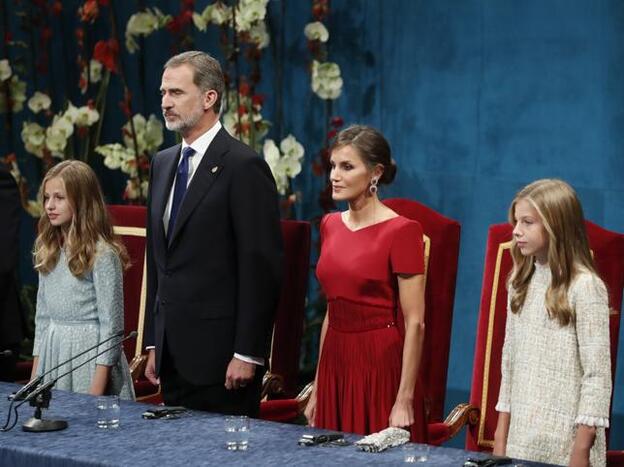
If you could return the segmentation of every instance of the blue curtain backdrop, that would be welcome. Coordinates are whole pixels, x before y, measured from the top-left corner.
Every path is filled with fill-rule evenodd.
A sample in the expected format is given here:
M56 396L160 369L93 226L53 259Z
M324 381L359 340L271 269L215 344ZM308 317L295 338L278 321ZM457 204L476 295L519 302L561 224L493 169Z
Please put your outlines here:
M487 226L505 221L508 205L518 189L537 178L560 177L571 183L580 194L587 218L611 230L624 232L624 49L624 2L611 0L460 0L332 0L328 25L330 32L330 60L339 63L345 83L342 96L334 103L332 114L342 116L346 123L359 122L379 127L390 140L399 169L395 183L382 194L416 199L463 224L448 383L448 406L468 398ZM316 200L324 182L312 174L310 166L323 144L326 107L311 91L307 69L309 58L302 27L311 20L309 1L270 0L269 15L272 44L263 57L260 91L268 95L263 113L275 124L269 136L278 139L292 132L306 147L304 170L294 184L304 197L296 209L298 218L309 219L321 213ZM144 41L138 55L123 55L136 112L160 114L158 91L161 69L171 50L170 35L160 31ZM51 44L53 69L46 79L51 91L59 96L67 85L66 71L71 70L75 4L69 0L54 32L65 39ZM612 447L624 448L624 339L621 334L619 365L614 392ZM119 141L123 117L115 105L121 98L121 89L113 80L101 143ZM122 30L129 16L141 6L157 6L167 14L179 11L179 1L113 2L118 23ZM119 202L124 178L104 168L97 156L93 159L110 201ZM37 161L19 151L19 127L16 123L12 138L2 138L2 153L17 149L26 175L37 181ZM215 34L195 33L195 46L220 56ZM27 239L22 247L22 276L30 281ZM197 0L195 11L201 11L209 2ZM173 143L174 137L168 134L165 145Z

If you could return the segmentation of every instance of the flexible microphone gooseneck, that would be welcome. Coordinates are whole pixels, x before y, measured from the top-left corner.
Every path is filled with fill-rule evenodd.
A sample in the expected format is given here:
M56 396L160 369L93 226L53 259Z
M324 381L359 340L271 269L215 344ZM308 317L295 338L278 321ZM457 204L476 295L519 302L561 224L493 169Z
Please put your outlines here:
M52 388L58 380L72 373L79 368L85 365L100 356L116 348L125 341L138 335L137 331L132 331L125 337L118 342L101 351L70 370L42 385L38 387L31 392L22 400L16 405L16 409L23 404L35 398L36 396L45 391ZM45 373L49 375L49 372Z
M57 369L109 341L113 339L123 336L123 332L120 332L91 347L49 370L29 383L18 391L13 397L9 409L6 422L0 431L9 431L17 424L18 418L18 414L17 409L26 402L30 402L37 407L34 417L27 421L23 427L24 431L53 431L63 429L67 427L67 422L60 420L41 420L41 408L47 408L51 395L50 391L57 381L62 378L95 359L101 355L116 348L125 341L138 335L137 331L133 331L114 344L99 352L85 361L58 377L40 386L43 378ZM12 408L15 415L15 422L9 427ZM43 403L41 400L35 401L38 395L42 395ZM20 402L14 406L15 401Z
M113 339L123 336L124 332L121 331L113 335L103 341L99 342L95 345L90 347L76 355L75 355L47 371L41 375L36 377L20 389L13 395L12 399L17 401L22 400L43 381L46 376L63 366L93 350Z

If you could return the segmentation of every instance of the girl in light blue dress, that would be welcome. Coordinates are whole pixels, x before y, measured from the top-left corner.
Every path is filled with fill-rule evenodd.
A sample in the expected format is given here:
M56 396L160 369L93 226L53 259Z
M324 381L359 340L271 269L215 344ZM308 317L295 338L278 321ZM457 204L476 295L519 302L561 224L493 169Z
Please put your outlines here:
M54 379L69 371L75 370L57 381L55 388L96 395L115 394L127 399L135 399L129 367L120 343L121 337L108 338L122 334L124 325L123 306L122 269L129 263L125 247L115 238L96 175L88 165L79 161L64 161L53 167L45 176L40 191L45 211L40 220L34 250L35 269L40 273L36 312L32 378L41 375L98 343L103 343L95 349L59 368L45 377L44 382ZM79 365L109 347L114 347L83 366Z

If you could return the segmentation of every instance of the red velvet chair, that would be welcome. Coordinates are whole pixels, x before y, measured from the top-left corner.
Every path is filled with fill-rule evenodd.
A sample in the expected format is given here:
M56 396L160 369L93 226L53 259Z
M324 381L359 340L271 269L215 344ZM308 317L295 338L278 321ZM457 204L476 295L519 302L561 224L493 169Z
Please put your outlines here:
M495 409L499 391L501 358L507 312L506 307L507 299L506 280L512 268L512 261L510 253L512 233L512 227L507 223L490 226L487 243L480 309L475 350L470 404L464 404L454 411L455 415L470 413L472 424L467 427L466 450L489 451L493 448L494 434L498 415ZM606 230L587 220L586 225L589 241L599 274L605 282L609 291L609 302L612 312L610 323L612 370L615 375L622 295L624 284L624 235Z
M425 292L426 314L426 335L421 363L421 376L424 382L429 413L428 418L430 423L441 422L444 411L444 403L450 344L450 339L459 249L460 231L459 223L443 216L431 209L417 202L405 199L394 198L383 201L386 205L401 215L419 221L423 227L424 235L426 287ZM261 418L285 422L292 421L303 412L311 389L309 384L296 399L275 401L272 405L262 406Z
M309 222L286 220L281 220L281 226L284 250L284 269L280 299L276 313L271 345L270 362L270 373L266 374L263 395L269 398L281 397L288 398L294 397L296 392L300 350L303 331L305 304L310 264L311 227Z
M143 340L146 300L146 268L145 261L146 239L146 218L147 212L145 206L108 205L108 209L112 219L115 234L120 236L129 254L131 263L130 268L124 271L124 322L125 332L137 331L138 335L135 339L129 339L124 344L124 350L130 365L137 400L156 403L160 402L159 388L153 385L144 377L143 373L146 361L146 356L143 352Z
M426 405L429 411L428 418L429 423L442 421L444 414L444 408L454 300L459 253L460 233L461 228L458 222L442 215L420 203L406 199L395 198L384 200L384 204L402 216L418 221L422 225L424 236L426 281L425 294L425 339L421 361L420 374L425 389Z

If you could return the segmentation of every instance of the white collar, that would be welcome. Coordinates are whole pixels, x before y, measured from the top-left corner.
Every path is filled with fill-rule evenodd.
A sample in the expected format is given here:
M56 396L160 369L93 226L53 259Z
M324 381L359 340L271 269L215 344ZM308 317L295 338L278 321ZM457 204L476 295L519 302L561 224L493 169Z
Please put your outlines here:
M222 127L221 123L217 119L217 122L209 129L194 141L190 145L183 140L181 150L183 151L186 147L190 146L194 150L196 155L203 156L206 152L209 146L219 131Z

